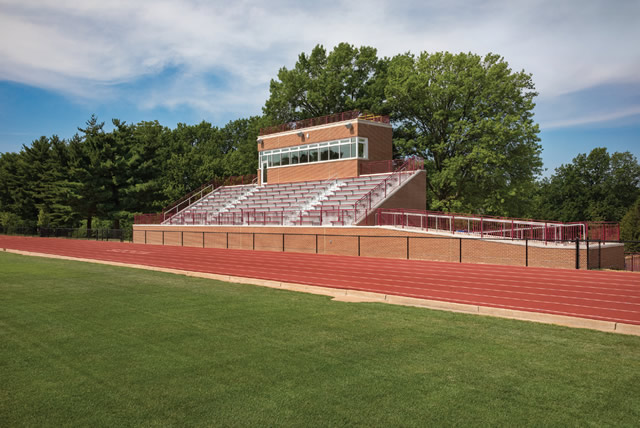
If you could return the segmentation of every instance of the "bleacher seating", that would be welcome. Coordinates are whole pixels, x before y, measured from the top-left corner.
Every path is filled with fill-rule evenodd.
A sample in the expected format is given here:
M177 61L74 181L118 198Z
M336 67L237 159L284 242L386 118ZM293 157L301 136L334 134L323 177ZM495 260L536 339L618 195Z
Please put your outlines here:
M361 213L356 213L356 203L373 189L379 192L384 192L384 185L380 184L392 174L388 173L341 179L265 185L261 186L250 185L221 187L166 221L171 224L234 224L295 225L351 225ZM393 185L387 181L386 186Z

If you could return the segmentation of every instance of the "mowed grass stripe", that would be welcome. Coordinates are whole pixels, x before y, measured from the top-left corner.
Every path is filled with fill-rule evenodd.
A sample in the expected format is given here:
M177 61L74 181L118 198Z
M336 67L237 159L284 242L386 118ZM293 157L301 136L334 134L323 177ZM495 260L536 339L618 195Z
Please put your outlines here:
M640 415L640 337L620 335L516 321L373 303L332 302L328 297L124 268L0 253L0 426L66 426L209 425L213 426L460 425L636 425Z

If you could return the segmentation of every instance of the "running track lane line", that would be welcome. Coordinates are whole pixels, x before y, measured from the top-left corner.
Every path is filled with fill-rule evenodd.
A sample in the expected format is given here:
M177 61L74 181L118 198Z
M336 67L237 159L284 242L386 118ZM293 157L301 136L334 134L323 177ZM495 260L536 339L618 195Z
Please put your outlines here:
M0 247L12 249L81 258L240 277L251 277L265 280L291 282L338 289L355 290L398 296L538 313L552 314L636 325L640 325L640 278L637 274L620 272L577 271L557 269L462 264L458 263L366 258L360 257L240 250L210 249L93 241L83 241L52 238L31 238L1 236Z

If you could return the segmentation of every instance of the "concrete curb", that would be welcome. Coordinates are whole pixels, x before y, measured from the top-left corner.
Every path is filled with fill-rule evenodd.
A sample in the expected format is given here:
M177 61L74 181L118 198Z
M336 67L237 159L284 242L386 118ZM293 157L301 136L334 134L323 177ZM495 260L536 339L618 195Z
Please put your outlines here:
M333 297L332 301L352 303L383 303L470 314L565 326L575 328L582 328L606 332L640 336L640 325L636 325L609 321L605 321L551 314L482 306L400 296L358 290L342 289L276 281L247 277L232 276L150 266L64 256L2 248L2 251L22 255L84 262L148 270L194 277L273 288Z

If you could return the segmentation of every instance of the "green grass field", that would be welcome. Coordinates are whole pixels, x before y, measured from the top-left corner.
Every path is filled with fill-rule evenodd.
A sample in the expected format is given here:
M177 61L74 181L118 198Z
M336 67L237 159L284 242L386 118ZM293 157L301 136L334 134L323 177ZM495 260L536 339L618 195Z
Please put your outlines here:
M328 297L131 269L0 253L0 426L137 426L141 425L280 426L432 426L437 425L636 426L640 420L640 337L382 304L332 302Z

